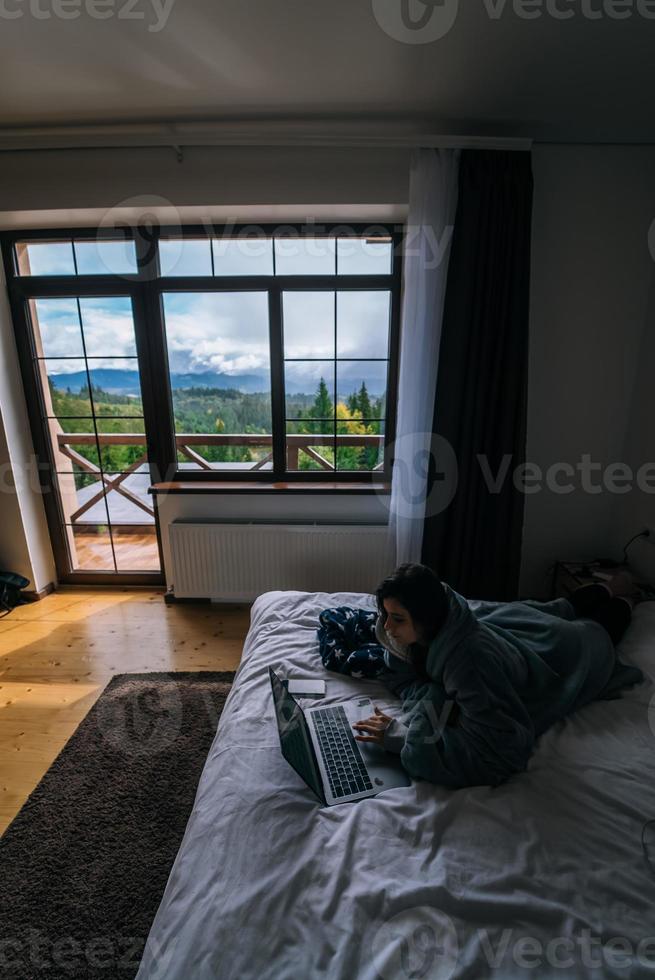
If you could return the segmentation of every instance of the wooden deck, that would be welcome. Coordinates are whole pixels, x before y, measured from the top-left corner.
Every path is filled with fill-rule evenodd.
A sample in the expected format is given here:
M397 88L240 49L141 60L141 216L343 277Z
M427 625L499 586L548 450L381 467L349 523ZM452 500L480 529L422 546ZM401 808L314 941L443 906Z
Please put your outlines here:
M156 534L153 526L151 533L135 533L113 530L114 551L119 572L138 571L160 571L160 561ZM108 533L90 533L75 529L75 546L77 554L77 562L73 561L73 570L114 570L114 566L110 536Z
M66 587L38 602L16 609L0 621L0 834L6 828L114 674L129 672L237 669L249 623L249 607L196 604L165 605L162 590L108 589Z

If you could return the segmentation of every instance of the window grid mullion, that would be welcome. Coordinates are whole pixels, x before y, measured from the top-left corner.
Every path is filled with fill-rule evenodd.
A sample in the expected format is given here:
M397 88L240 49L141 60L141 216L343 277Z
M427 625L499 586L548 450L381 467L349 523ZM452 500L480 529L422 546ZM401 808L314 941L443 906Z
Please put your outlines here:
M285 391L282 299L282 290L274 285L269 288L268 296L269 304L269 341L271 376L271 406L273 465L273 476L275 480L281 479L287 470L286 437L286 395Z
M335 289L333 293L333 324L334 340L333 353L334 360L333 375L334 379L333 396L333 442L334 464L333 468L336 475L337 470L337 381L337 293Z

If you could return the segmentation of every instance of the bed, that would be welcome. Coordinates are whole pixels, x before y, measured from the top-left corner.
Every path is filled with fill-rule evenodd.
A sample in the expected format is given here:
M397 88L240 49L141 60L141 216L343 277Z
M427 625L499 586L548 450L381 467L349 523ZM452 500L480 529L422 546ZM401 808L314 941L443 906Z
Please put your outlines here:
M326 673L318 656L317 613L331 605L375 606L371 595L345 593L267 592L255 601L242 661L200 781L193 810L147 942L137 980L308 980L319 977L347 980L525 978L637 978L655 976L655 852L649 827L644 832L653 867L646 862L641 830L655 812L655 602L640 604L620 649L624 661L640 666L648 679L615 701L594 702L543 735L526 771L497 788L481 787L452 791L421 781L354 804L323 808L281 755L270 693L268 667L315 674L328 680L327 701L355 698L364 690L382 707L397 711L398 705L380 683Z

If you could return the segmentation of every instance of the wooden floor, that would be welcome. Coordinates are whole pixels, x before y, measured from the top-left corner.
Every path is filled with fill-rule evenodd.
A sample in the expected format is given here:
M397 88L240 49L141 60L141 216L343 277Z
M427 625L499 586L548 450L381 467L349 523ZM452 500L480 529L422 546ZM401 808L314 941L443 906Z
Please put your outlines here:
M114 674L128 672L187 670L232 670L237 668L249 622L249 606L225 606L198 604L164 605L163 590L111 589L66 587L38 602L16 609L0 622L0 834L5 829Z

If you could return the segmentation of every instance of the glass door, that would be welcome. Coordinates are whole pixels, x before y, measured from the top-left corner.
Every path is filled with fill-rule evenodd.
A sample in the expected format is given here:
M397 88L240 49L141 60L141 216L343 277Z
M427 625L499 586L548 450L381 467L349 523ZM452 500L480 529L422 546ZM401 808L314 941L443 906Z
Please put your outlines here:
M149 493L150 477L139 363L136 344L133 301L130 295L75 296L31 298L28 302L34 345L35 375L38 379L43 430L48 440L53 474L53 490L57 498L60 536L64 543L69 568L59 573L100 572L118 577L137 572L161 573L160 558L153 500Z

